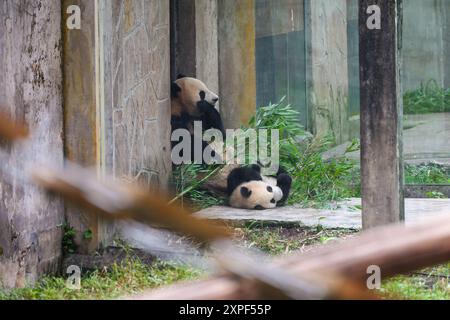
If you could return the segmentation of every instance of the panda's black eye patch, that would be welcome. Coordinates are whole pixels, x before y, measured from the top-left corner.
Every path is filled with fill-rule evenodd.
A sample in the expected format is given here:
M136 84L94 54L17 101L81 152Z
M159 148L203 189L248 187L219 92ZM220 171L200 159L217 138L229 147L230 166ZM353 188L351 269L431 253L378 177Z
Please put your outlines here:
M261 205L257 205L253 208L256 210L264 210L264 209Z
M242 187L240 191L242 196L245 198L249 198L252 192L251 190L250 190L246 187Z
M204 100L206 96L205 90L204 92L203 90L199 92L199 93L201 100Z
M273 200L272 198L270 202L272 203L276 203L275 199L273 197Z
M271 186L267 186L267 191L271 193L273 192L273 190Z

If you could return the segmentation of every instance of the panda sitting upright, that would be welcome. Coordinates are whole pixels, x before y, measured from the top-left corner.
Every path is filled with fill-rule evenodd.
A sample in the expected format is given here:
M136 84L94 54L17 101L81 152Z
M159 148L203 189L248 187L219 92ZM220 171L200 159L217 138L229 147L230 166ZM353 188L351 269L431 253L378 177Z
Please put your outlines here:
M187 77L183 75L179 75L177 80L171 84L171 122L172 132L178 129L185 129L189 131L191 135L191 158L193 161L194 147L194 139L201 140L202 152L209 144L201 139L203 137L194 137L194 121L201 121L202 129L202 135L206 130L213 129L218 129L222 134L224 140L225 132L222 120L219 111L214 107L219 99L217 95L207 88L203 82L195 78ZM172 148L178 143L172 142Z
M240 167L232 170L227 178L227 191L229 198L229 202L230 206L237 208L262 210L267 209L274 208L285 203L290 191L292 179L284 170L280 168L277 173L276 177L265 176L261 175L261 167L255 164L248 167Z

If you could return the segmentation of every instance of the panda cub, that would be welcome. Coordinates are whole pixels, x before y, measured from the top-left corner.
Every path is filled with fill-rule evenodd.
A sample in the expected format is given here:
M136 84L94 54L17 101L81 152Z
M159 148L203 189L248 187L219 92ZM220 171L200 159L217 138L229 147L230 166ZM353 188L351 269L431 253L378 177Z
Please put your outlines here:
M229 202L230 206L237 208L260 210L274 208L285 203L290 191L292 179L284 170L280 168L275 178L261 175L261 170L260 166L255 164L248 167L240 167L232 170L227 178L227 191L229 198Z

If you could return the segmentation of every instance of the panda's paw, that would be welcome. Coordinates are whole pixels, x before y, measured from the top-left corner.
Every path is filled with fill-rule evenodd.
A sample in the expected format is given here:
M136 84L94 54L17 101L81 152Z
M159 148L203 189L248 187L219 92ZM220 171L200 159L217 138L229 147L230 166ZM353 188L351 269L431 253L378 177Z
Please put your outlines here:
M276 206L280 206L284 205L289 195L291 187L292 182L292 178L287 174L283 173L277 176L277 186L281 189L283 193L283 197L282 198Z
M285 187L291 188L290 187L292 183L292 179L288 174L284 173L277 175L277 184L280 188Z

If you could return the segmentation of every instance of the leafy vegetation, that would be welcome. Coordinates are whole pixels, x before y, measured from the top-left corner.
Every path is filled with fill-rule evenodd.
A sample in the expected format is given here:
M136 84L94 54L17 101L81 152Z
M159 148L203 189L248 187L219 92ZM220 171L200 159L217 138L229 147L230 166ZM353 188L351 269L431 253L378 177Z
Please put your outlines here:
M49 299L54 300L69 299L112 299L124 295L137 293L145 289L154 288L163 285L167 285L177 281L196 279L200 277L202 272L189 266L159 261L151 265L146 265L136 258L130 258L119 264L113 265L110 271L98 270L83 276L81 280L81 290L70 289L66 285L66 279L62 277L49 277L41 279L36 286L20 289L16 289L9 292L0 291L0 300L11 299L9 300Z
M307 228L299 226L285 225L287 226L269 226L259 223L254 223L241 228L236 229L236 237L239 241L239 245L249 248L256 248L271 255L289 254L297 250L306 249L308 246L315 245L325 244L332 241L350 236L356 233L356 230L346 229L324 229L319 225L314 228Z
M423 276L398 276L383 283L380 292L384 294L387 298L396 299L419 300L446 300L450 299L450 294L448 278L439 278Z
M70 254L75 252L76 250L76 246L74 238L75 238L75 231L73 227L72 227L67 223L63 225L63 232L62 245L63 253L66 254Z
M434 163L428 163L426 164L416 165L412 165L406 164L404 169L405 173L405 184L450 184L450 169L442 165Z
M404 110L404 114L422 114L429 113L450 112L450 88L440 88L435 80L429 80L425 85L421 84L420 88L413 90L406 91L403 96Z
M344 156L336 159L324 160L322 154L336 143L331 135L321 138L314 138L302 128L298 121L299 113L289 105L285 105L283 99L279 103L259 108L254 118L250 123L251 126L264 129L280 129L280 165L293 177L293 181L289 203L302 203L309 206L321 206L326 202L360 195L359 174L354 162ZM358 150L360 146L355 139L348 147L344 154Z
M381 293L390 298L418 300L446 300L450 299L450 289L449 285L450 271L450 264L446 264L430 268L407 275L398 276L391 279L387 280L382 283Z
M183 205L185 200L187 201L189 206L192 206L196 209L201 209L216 205L220 205L225 203L225 199L213 194L207 190L202 189L203 183L223 166L218 165L211 165L207 166L195 164L187 164L178 166L174 169L172 179L173 179L173 183L176 189L177 195L171 202L180 201ZM200 175L204 178L199 179Z
M329 149L334 143L333 137L313 138L299 123L299 113L283 100L277 103L258 108L256 114L251 120L248 127L258 129L278 129L280 138L279 144L280 158L280 164L293 178L293 183L289 200L289 204L300 203L310 206L323 206L327 201L338 200L349 197L356 197L360 194L359 171L354 162L344 156L337 159L324 160L322 156L323 152ZM199 181L198 176L208 176L219 167L216 166L184 165L175 169L174 180L178 194L192 203L197 207L203 208L213 205L222 204L226 201L201 188L205 178ZM346 153L358 150L359 144L355 139L347 149ZM245 144L258 143L247 139ZM246 154L246 160L252 155ZM272 139L269 133L268 140Z
M425 193L426 198L439 199L443 199L447 198L442 192L436 191L430 191Z

